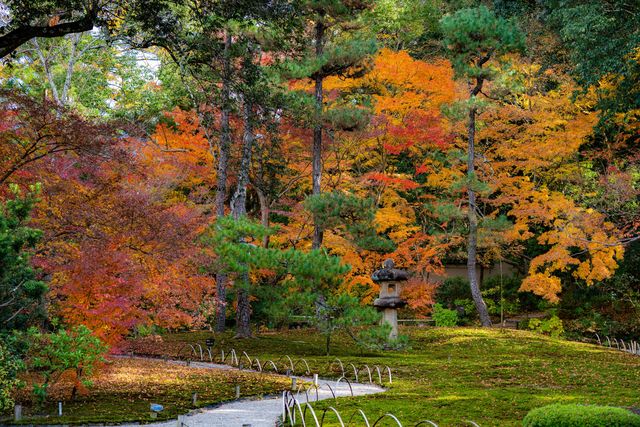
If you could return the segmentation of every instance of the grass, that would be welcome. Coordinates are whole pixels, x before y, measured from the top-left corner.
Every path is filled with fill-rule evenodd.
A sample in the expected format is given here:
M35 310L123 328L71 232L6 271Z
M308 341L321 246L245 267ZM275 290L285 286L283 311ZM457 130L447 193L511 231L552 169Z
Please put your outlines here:
M93 378L94 385L73 401L68 400L73 382L67 377L50 390L50 398L44 406L38 409L30 401L29 386L18 393L18 402L25 404L23 424L80 424L98 422L147 422L174 418L193 409L192 400L192 393L198 393L197 406L200 407L235 399L236 395L236 385L240 385L241 397L258 396L279 393L291 383L286 378L234 370L224 371L205 369L198 369L161 361L123 358L109 359ZM156 420L151 418L149 404L158 403L165 407ZM57 401L63 401L63 417L57 417ZM33 378L25 378L28 382Z
M363 409L373 420L386 412L394 413L406 427L425 419L431 419L442 427L461 425L462 420L473 420L483 426L521 426L523 418L530 409L554 403L572 403L640 407L638 388L640 377L640 357L592 345L551 338L524 331L464 328L408 328L400 331L410 335L412 349L399 352L362 352L345 337L334 339L333 356L324 356L324 338L310 329L264 334L253 340L234 341L229 334L217 336L218 348L235 348L240 356L242 349L253 357L276 360L286 354L295 359L305 357L314 372L330 375L329 365L337 356L345 363L391 366L395 379L386 393L342 400L329 403L348 416L357 409ZM188 357L190 349L185 350L184 343L203 343L212 333L200 332L166 335L161 342L138 340L129 343L131 350L149 354ZM313 406L321 408L330 405L326 400Z

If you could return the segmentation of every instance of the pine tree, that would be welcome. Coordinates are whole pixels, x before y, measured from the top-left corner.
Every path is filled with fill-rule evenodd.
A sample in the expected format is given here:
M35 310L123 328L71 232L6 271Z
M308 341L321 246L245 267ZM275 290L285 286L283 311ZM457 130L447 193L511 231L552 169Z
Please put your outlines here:
M444 34L444 42L457 76L466 80L469 88L469 104L467 128L468 132L467 173L468 221L469 230L467 246L467 267L472 296L483 326L491 326L491 321L479 287L476 265L478 238L478 220L476 200L476 189L478 182L475 172L475 143L476 121L478 110L477 97L482 94L484 83L493 78L495 71L489 67L490 61L495 59L508 52L524 48L524 36L513 23L497 16L484 6L476 8L463 9L441 20L441 27Z
M313 83L313 102L312 189L312 195L321 194L323 135L326 130L327 122L333 128L350 128L361 118L350 108L335 109L332 113L326 110L326 102L323 84L325 79L330 76L356 77L366 71L368 56L375 51L375 41L353 37L354 22L361 12L374 6L372 0L349 1L343 0L305 0L301 6L303 15L310 24L309 39L311 43L303 47L303 60L293 64L291 78L309 78ZM323 231L317 218L315 218L312 248L317 249L322 245Z
M36 187L32 188L32 192L25 197L21 196L17 186L12 186L13 199L8 200L0 205L0 332L20 328L24 328L34 321L41 320L44 316L43 297L47 290L46 284L37 278L37 272L30 264L30 251L41 238L41 231L28 227L29 216L35 202L34 193L38 191Z

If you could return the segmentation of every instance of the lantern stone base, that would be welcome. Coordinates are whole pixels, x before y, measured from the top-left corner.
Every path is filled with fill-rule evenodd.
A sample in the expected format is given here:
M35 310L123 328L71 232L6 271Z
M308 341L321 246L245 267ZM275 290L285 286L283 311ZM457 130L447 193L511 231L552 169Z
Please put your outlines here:
M397 339L398 335L397 309L391 308L387 308L383 310L383 316L381 320L381 324L387 323L391 325L391 330L389 334L389 339Z

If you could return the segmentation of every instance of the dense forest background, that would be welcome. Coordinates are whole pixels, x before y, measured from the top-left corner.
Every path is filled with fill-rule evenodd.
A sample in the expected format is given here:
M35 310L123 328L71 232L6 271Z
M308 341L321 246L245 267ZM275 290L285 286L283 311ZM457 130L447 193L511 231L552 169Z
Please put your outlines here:
M395 0L196 1L186 0L11 0L0 3L0 118L0 317L3 331L84 325L112 345L131 333L198 328L222 329L236 323L240 335L251 335L251 325L286 326L294 316L315 316L319 306L338 317L369 319L358 307L369 305L379 292L369 275L388 257L414 275L405 290L409 303L403 317L428 316L435 301L459 311L462 322L487 324L527 311L558 314L567 333L637 336L640 331L640 273L638 231L640 76L640 5L634 1L612 0L497 1ZM509 274L475 280L483 295L474 295L465 279L433 281L450 264L467 264L471 252L473 261L484 267L510 265Z

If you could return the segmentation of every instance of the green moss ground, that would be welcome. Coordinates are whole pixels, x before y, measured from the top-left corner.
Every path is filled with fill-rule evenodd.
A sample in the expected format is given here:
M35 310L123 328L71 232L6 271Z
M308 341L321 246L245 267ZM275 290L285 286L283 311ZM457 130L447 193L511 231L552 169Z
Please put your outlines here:
M256 339L235 341L228 334L217 336L218 347L246 351L253 357L276 360L286 353L293 358L305 357L314 370L329 375L329 363L338 356L344 363L389 365L394 373L394 380L387 393L330 402L346 415L362 408L372 419L389 411L399 417L406 427L429 418L442 426L463 425L460 420L471 419L483 426L517 426L530 409L553 403L572 403L640 407L640 357L592 345L550 338L523 331L463 328L416 328L400 331L410 335L412 349L399 352L362 352L345 337L335 339L331 357L324 356L324 338L311 330L300 330L263 334ZM181 347L185 357L184 343L203 343L212 333L185 333L164 336L163 342L150 345L143 341L131 342L132 349L142 352L175 356ZM316 405L325 408L330 403L324 402Z

